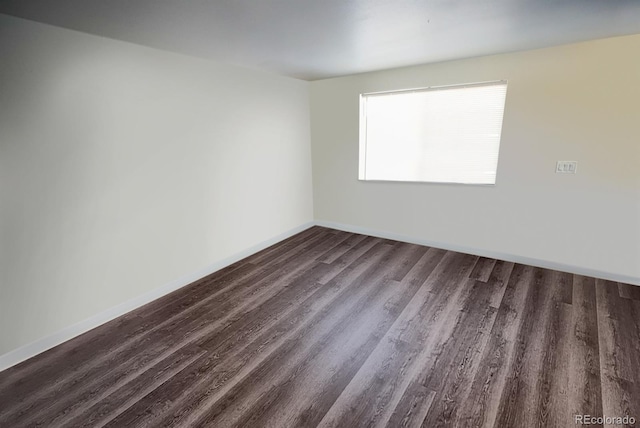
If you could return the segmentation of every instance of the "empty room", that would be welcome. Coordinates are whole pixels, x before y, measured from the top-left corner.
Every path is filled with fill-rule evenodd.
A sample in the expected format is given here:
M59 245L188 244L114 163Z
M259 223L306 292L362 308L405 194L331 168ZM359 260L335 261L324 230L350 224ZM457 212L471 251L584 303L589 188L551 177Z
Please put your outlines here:
M640 418L640 3L636 0L446 0L137 0L0 0L0 428L31 427L636 427Z

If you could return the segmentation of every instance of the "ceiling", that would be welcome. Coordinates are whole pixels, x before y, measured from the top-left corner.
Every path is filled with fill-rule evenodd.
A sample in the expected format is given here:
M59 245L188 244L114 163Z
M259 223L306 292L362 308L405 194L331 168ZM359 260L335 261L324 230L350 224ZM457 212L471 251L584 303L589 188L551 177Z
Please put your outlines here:
M640 33L640 0L181 0L0 0L0 12L11 15L97 35L190 55L269 71L306 80L312 80L382 69L549 46L606 37Z

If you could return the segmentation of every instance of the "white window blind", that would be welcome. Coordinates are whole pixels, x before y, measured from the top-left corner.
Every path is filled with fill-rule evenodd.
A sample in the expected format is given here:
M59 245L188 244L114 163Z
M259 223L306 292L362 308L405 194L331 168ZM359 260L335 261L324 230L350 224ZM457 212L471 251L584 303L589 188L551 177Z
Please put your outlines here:
M361 95L359 179L366 180L464 183L471 184L495 184L502 124L507 86L505 81Z

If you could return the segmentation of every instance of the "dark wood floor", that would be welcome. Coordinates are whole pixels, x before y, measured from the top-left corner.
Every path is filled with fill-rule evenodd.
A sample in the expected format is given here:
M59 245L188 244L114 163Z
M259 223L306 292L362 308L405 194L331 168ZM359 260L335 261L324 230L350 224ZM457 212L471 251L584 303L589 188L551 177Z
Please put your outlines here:
M322 228L314 227L180 290L0 374L0 427L42 426L115 426L315 427L404 426L570 427L576 414L640 417L640 287Z

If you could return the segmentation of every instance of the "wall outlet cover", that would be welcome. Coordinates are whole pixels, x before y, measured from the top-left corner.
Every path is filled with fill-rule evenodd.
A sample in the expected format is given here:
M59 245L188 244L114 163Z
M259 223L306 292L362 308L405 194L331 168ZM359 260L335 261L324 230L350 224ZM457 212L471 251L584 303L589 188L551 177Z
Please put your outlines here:
M564 173L575 174L577 171L577 161L558 161L556 167L556 173Z

